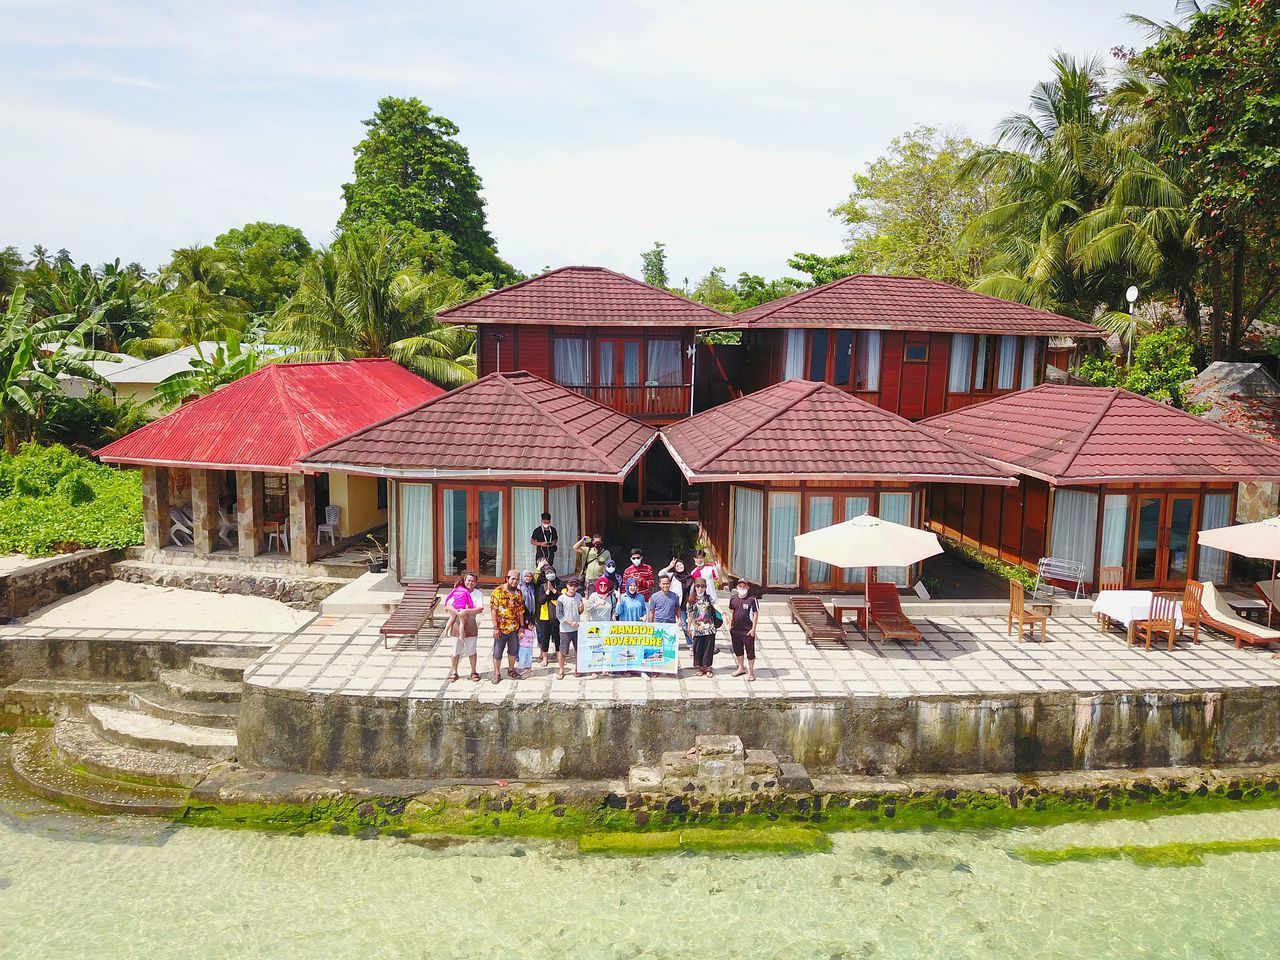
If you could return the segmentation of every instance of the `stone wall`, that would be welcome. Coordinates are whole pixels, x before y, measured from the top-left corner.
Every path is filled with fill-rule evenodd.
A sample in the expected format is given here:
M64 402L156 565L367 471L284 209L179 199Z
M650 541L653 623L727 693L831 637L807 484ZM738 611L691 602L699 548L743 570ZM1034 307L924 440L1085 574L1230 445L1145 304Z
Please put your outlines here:
M351 581L345 578L288 576L266 572L247 567L241 568L208 566L151 564L146 562L126 561L114 565L112 573L117 580L190 590L264 597L302 609L318 610L320 602Z
M267 647L244 644L161 640L109 639L101 637L25 636L7 634L0 637L0 687L22 680L63 680L135 682L154 681L160 670L184 668L194 656L234 657L255 656L266 651Z
M123 555L121 550L93 549L45 559L0 577L0 619L16 619L65 597L111 579L111 565Z
M663 752L687 747L694 734L737 734L748 748L768 750L804 765L809 771L894 775L921 773L997 773L1267 762L1280 761L1280 697L1262 687L1168 693L1114 692L1087 696L1068 692L982 697L857 697L808 700L720 700L516 704L341 696L268 689L247 681L238 728L242 762L273 769L319 774L436 778L548 776L591 778L624 776L632 765L659 763Z

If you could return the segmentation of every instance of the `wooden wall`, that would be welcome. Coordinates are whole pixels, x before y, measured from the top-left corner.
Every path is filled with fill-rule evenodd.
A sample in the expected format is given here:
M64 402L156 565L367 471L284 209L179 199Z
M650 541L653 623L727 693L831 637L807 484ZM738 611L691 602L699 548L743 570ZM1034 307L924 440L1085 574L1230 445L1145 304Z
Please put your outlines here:
M928 528L999 559L1034 570L1040 557L1044 556L1048 523L1049 487L1044 481L1024 477L1017 488L969 484L933 484L928 488Z

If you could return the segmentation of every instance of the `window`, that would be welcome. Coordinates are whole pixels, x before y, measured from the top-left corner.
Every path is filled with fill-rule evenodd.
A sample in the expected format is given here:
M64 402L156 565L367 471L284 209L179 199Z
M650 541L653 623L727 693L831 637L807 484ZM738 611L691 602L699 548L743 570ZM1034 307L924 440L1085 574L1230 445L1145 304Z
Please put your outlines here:
M560 565L561 569L572 571L576 560L572 547L582 536L580 515L581 493L581 483L550 487L548 498L548 511L552 514L553 522L558 534Z
M970 334L952 334L947 390L951 393L965 393L970 392L972 379L973 363L974 337Z
M928 342L909 342L905 345L904 362L923 363L928 361Z
M1005 335L1000 337L999 354L999 362L996 387L1001 390L1013 390L1019 337L1015 336Z
M683 381L681 341L677 339L656 339L648 341L647 373L645 378L647 382L663 386L679 386Z
M809 360L808 379L816 381L826 381L828 340L829 336L827 331L815 330L809 332Z
M844 520L846 521L870 513L870 496L846 496L844 503ZM866 567L843 568L842 573L846 584L855 583L864 583L866 579Z
M734 486L732 490L732 540L730 554L731 571L756 583L761 583L763 544L763 492L756 489Z
M386 510L388 505L388 482L386 478L377 478L375 487L376 491L376 506L379 511Z
M784 341L783 380L798 379L804 379L805 361L805 331L801 329L789 329L784 332Z
M1129 496L1125 494L1109 494L1104 497L1100 566L1124 567L1125 563L1129 515Z
M589 341L583 338L572 338L556 337L554 341L554 378L557 383L571 387L580 387L588 385Z
M799 492L770 492L769 497L768 575L768 584L778 586L792 586L798 584L797 563L794 547L794 541L800 530L800 506L801 496Z
M881 332L877 330L858 331L855 353L855 366L854 389L858 391L871 392L880 390L881 348Z
M1032 337L1025 337L1023 341L1020 389L1027 389L1035 385L1038 371L1037 361L1038 357L1038 338Z
M1230 511L1231 495L1225 494L1207 494L1203 497L1200 530L1208 530L1228 526L1230 522ZM1201 546L1199 550L1198 565L1198 579L1203 582L1224 582L1226 573L1226 556L1224 552L1215 548Z
M513 566L521 570L534 568L535 547L530 543L531 532L540 525L540 516L544 509L544 494L542 488L513 487L512 491L513 545ZM567 543L562 532L561 541Z
M808 506L807 531L822 529L832 525L834 521L834 496L810 496ZM809 581L825 583L831 580L831 567L827 564L819 561L809 560L807 568Z
M854 331L843 330L836 333L835 338L835 353L833 363L833 373L832 384L839 386L848 386L850 382L854 336Z
M1094 553L1097 531L1098 495L1092 492L1059 488L1054 493L1052 523L1049 553L1052 558L1082 562L1085 580L1091 582L1094 578Z
M399 527L401 535L401 568L399 572L401 579L418 579L433 580L433 489L431 485L407 483L398 485L401 492L401 506Z
M879 518L902 525L912 526L911 510L912 493L881 493ZM878 580L891 581L903 587L907 584L909 567L886 567L878 568Z
M990 336L985 334L976 336L976 354L974 368L973 391L981 391L987 389L990 358Z

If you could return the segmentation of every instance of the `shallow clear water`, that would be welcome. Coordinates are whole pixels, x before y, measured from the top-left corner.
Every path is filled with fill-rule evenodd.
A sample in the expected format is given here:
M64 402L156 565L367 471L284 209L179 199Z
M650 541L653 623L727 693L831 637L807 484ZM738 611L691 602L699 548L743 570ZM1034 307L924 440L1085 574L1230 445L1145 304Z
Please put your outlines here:
M0 958L382 958L822 958L1201 958L1270 957L1280 952L1280 923L1273 878L1280 875L1280 853L1209 856L1199 867L1151 868L1120 860L1033 867L1010 857L1011 848L1280 837L1280 811L1241 812L983 833L918 832L837 834L830 853L807 856L682 856L647 859L585 859L565 844L483 840L435 850L397 840L318 836L297 837L172 826L127 818L77 816L19 796L0 782Z

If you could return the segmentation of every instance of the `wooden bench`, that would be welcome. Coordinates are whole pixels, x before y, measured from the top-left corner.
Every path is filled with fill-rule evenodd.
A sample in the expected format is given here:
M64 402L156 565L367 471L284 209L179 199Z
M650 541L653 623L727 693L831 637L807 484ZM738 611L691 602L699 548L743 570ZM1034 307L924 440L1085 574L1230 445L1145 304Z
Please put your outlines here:
M829 613L820 597L809 595L791 596L788 601L791 613L792 622L800 626L809 642L816 646L821 642L843 644L845 633L843 626Z
M405 582L405 592L399 604L380 628L380 632L386 649L391 637L416 637L431 618L439 601L437 583L423 580L410 580Z

